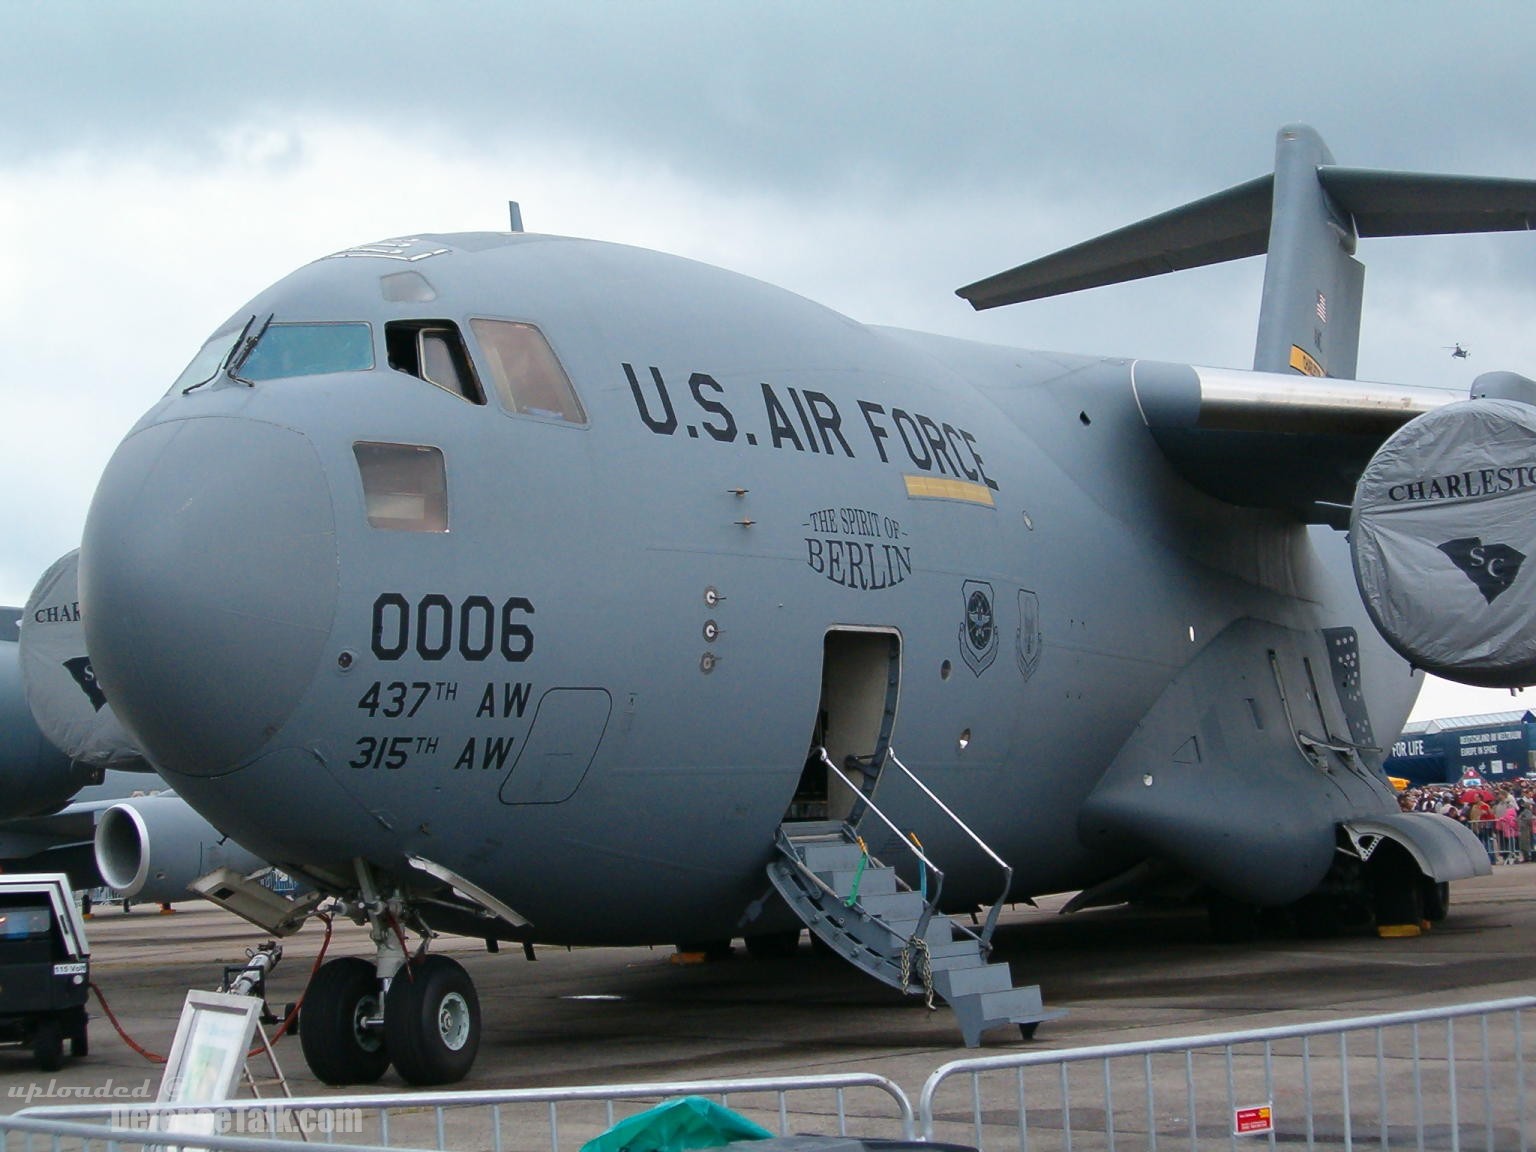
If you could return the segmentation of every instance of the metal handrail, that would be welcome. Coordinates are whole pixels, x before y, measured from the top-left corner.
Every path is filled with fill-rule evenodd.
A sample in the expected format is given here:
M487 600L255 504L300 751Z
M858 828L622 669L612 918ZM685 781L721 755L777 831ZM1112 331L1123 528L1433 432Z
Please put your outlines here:
M983 840L897 757L894 750L888 749L887 756L929 799L995 863L1004 870L1004 884L1001 893L989 910L983 930L979 938L983 945L989 946L1003 906L1010 892L1013 873L1012 867L992 850Z
M832 762L824 746L818 749L823 764L850 788L860 795L863 805L895 834L905 848L909 851L934 875L933 892L926 898L914 935L916 939L924 936L933 911L938 905L944 878L944 873L901 828L894 823L845 773Z

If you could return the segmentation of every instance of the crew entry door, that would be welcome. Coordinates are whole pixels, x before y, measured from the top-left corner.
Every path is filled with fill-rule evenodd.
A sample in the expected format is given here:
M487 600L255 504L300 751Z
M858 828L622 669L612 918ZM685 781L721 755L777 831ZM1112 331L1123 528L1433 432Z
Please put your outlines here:
M817 713L810 728L806 766L786 819L791 820L844 820L853 809L858 794L822 764L816 749L824 747L828 758L848 776L865 796L871 794L890 745L897 705L900 670L900 637L894 630L839 628L829 630L824 639L821 690Z

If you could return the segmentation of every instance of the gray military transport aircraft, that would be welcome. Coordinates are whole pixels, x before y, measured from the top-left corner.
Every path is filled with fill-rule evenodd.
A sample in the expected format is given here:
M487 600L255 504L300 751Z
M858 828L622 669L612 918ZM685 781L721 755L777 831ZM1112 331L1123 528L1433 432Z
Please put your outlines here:
M1390 925L1444 916L1448 881L1488 870L1482 845L1451 820L1401 811L1379 766L1427 670L1477 685L1536 680L1528 556L1536 545L1536 383L1508 372L1480 376L1468 401L1438 391L1354 382L1362 287L1356 237L1527 228L1536 214L1536 182L1343 169L1309 128L1281 130L1274 173L959 290L979 309L1268 251L1254 371L1017 350L864 325L756 280L647 250L522 232L408 236L340 251L301 268L237 310L126 438L105 470L84 530L80 583L89 653L122 722L181 795L252 850L335 897L373 932L376 955L328 961L307 990L300 1034L311 1069L325 1081L448 1082L468 1071L480 1038L479 1001L463 967L425 947L435 931L575 945L744 939L754 952L785 948L802 928L892 986L947 999L967 1041L1008 1022L1029 1033L1052 1013L987 955L999 901L1078 889L1073 908L1177 890L1201 897L1230 932L1277 908L1314 927L1362 906Z

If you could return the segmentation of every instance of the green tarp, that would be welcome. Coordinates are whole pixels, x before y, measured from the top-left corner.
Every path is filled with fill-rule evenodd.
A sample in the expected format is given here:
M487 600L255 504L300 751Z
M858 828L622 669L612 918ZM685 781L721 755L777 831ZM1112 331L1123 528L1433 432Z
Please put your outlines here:
M581 1147L580 1152L681 1152L688 1149L714 1148L734 1141L772 1138L773 1133L709 1099L698 1096L686 1096L669 1100L654 1108L627 1118Z

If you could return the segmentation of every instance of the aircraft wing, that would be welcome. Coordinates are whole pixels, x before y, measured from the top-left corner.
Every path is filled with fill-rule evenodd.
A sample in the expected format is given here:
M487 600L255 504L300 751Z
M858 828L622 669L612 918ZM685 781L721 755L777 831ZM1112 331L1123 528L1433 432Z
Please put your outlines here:
M1208 494L1238 506L1280 509L1305 522L1346 527L1358 478L1385 439L1412 419L1464 397L1437 389L1137 361L1132 370L1132 383L1140 413L1168 462L1185 480Z

